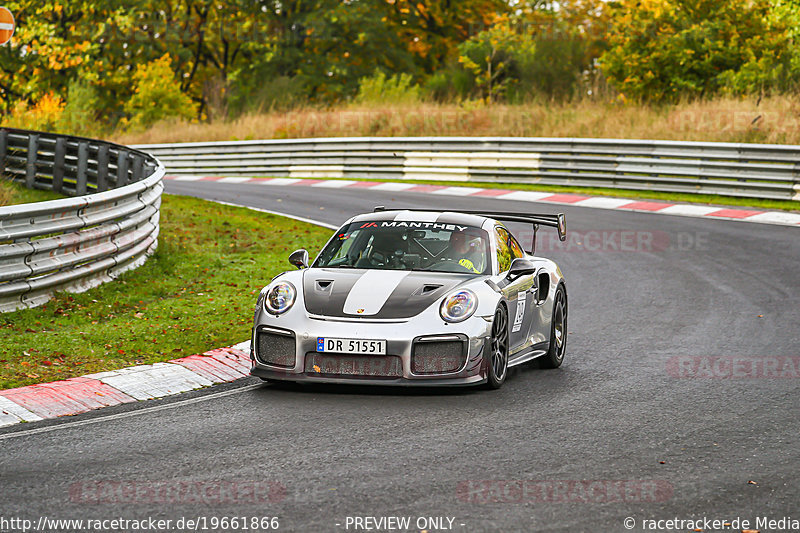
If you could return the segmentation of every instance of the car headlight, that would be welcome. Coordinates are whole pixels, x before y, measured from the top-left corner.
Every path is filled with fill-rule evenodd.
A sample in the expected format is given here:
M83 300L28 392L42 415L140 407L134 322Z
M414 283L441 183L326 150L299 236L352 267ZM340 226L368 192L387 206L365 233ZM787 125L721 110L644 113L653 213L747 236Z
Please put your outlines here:
M445 321L452 322L459 322L465 320L474 314L477 307L477 297L471 290L463 289L447 295L440 307L440 315Z
M281 281L272 286L267 293L264 304L267 311L276 315L282 314L290 309L294 303L296 298L296 289L289 281Z

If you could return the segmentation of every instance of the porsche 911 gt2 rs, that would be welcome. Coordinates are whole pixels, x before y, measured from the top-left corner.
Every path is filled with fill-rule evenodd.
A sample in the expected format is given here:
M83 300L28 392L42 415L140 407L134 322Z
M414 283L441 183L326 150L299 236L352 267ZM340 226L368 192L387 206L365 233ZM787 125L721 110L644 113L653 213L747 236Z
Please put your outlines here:
M544 367L555 368L562 364L566 348L568 303L565 279L555 262L533 254L538 226L554 227L562 241L566 238L565 215L419 210L387 210L380 206L372 213L354 216L335 232L309 268L309 254L304 248L292 253L288 261L299 269L282 273L260 292L256 306L251 343L252 375L268 380L391 385L480 385L498 389L505 381L509 368L537 358ZM534 237L530 252L526 252L503 222L532 223Z

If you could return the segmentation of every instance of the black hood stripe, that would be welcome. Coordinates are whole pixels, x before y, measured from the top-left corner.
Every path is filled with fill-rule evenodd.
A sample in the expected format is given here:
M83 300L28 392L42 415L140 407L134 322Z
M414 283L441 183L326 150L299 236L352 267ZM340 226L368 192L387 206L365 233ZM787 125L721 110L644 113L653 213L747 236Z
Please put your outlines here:
M364 318L390 319L409 318L417 315L458 286L474 279L472 275L419 272L414 271L408 272L402 271L406 274L398 283L378 312ZM311 314L334 317L355 317L360 315L344 313L345 303L353 287L367 270L357 269L332 269L308 269L304 271L303 282L305 308ZM398 271L391 271L396 281ZM372 270L369 272L388 272Z

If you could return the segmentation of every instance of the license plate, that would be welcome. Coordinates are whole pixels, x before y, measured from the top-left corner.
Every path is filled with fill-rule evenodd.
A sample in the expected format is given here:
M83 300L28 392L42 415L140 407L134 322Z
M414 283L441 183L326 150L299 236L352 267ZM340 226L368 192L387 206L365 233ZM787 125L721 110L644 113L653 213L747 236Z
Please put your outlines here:
M317 337L317 352L324 353L359 354L363 354L386 355L386 340L347 339L324 337Z

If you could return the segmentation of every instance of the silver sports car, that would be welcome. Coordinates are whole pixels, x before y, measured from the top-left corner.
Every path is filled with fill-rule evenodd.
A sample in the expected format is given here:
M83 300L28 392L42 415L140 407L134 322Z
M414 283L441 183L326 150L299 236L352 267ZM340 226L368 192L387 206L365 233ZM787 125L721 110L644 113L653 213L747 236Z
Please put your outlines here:
M556 228L562 241L566 238L565 215L417 210L387 210L380 206L372 213L352 217L333 235L310 267L308 252L302 249L292 253L288 261L300 269L280 274L260 292L256 306L251 347L252 375L268 380L395 385L484 385L498 389L505 381L509 368L538 358L545 368L560 367L566 349L568 300L564 277L554 261L533 255L539 225ZM532 224L533 231L531 251L527 253L503 222Z

